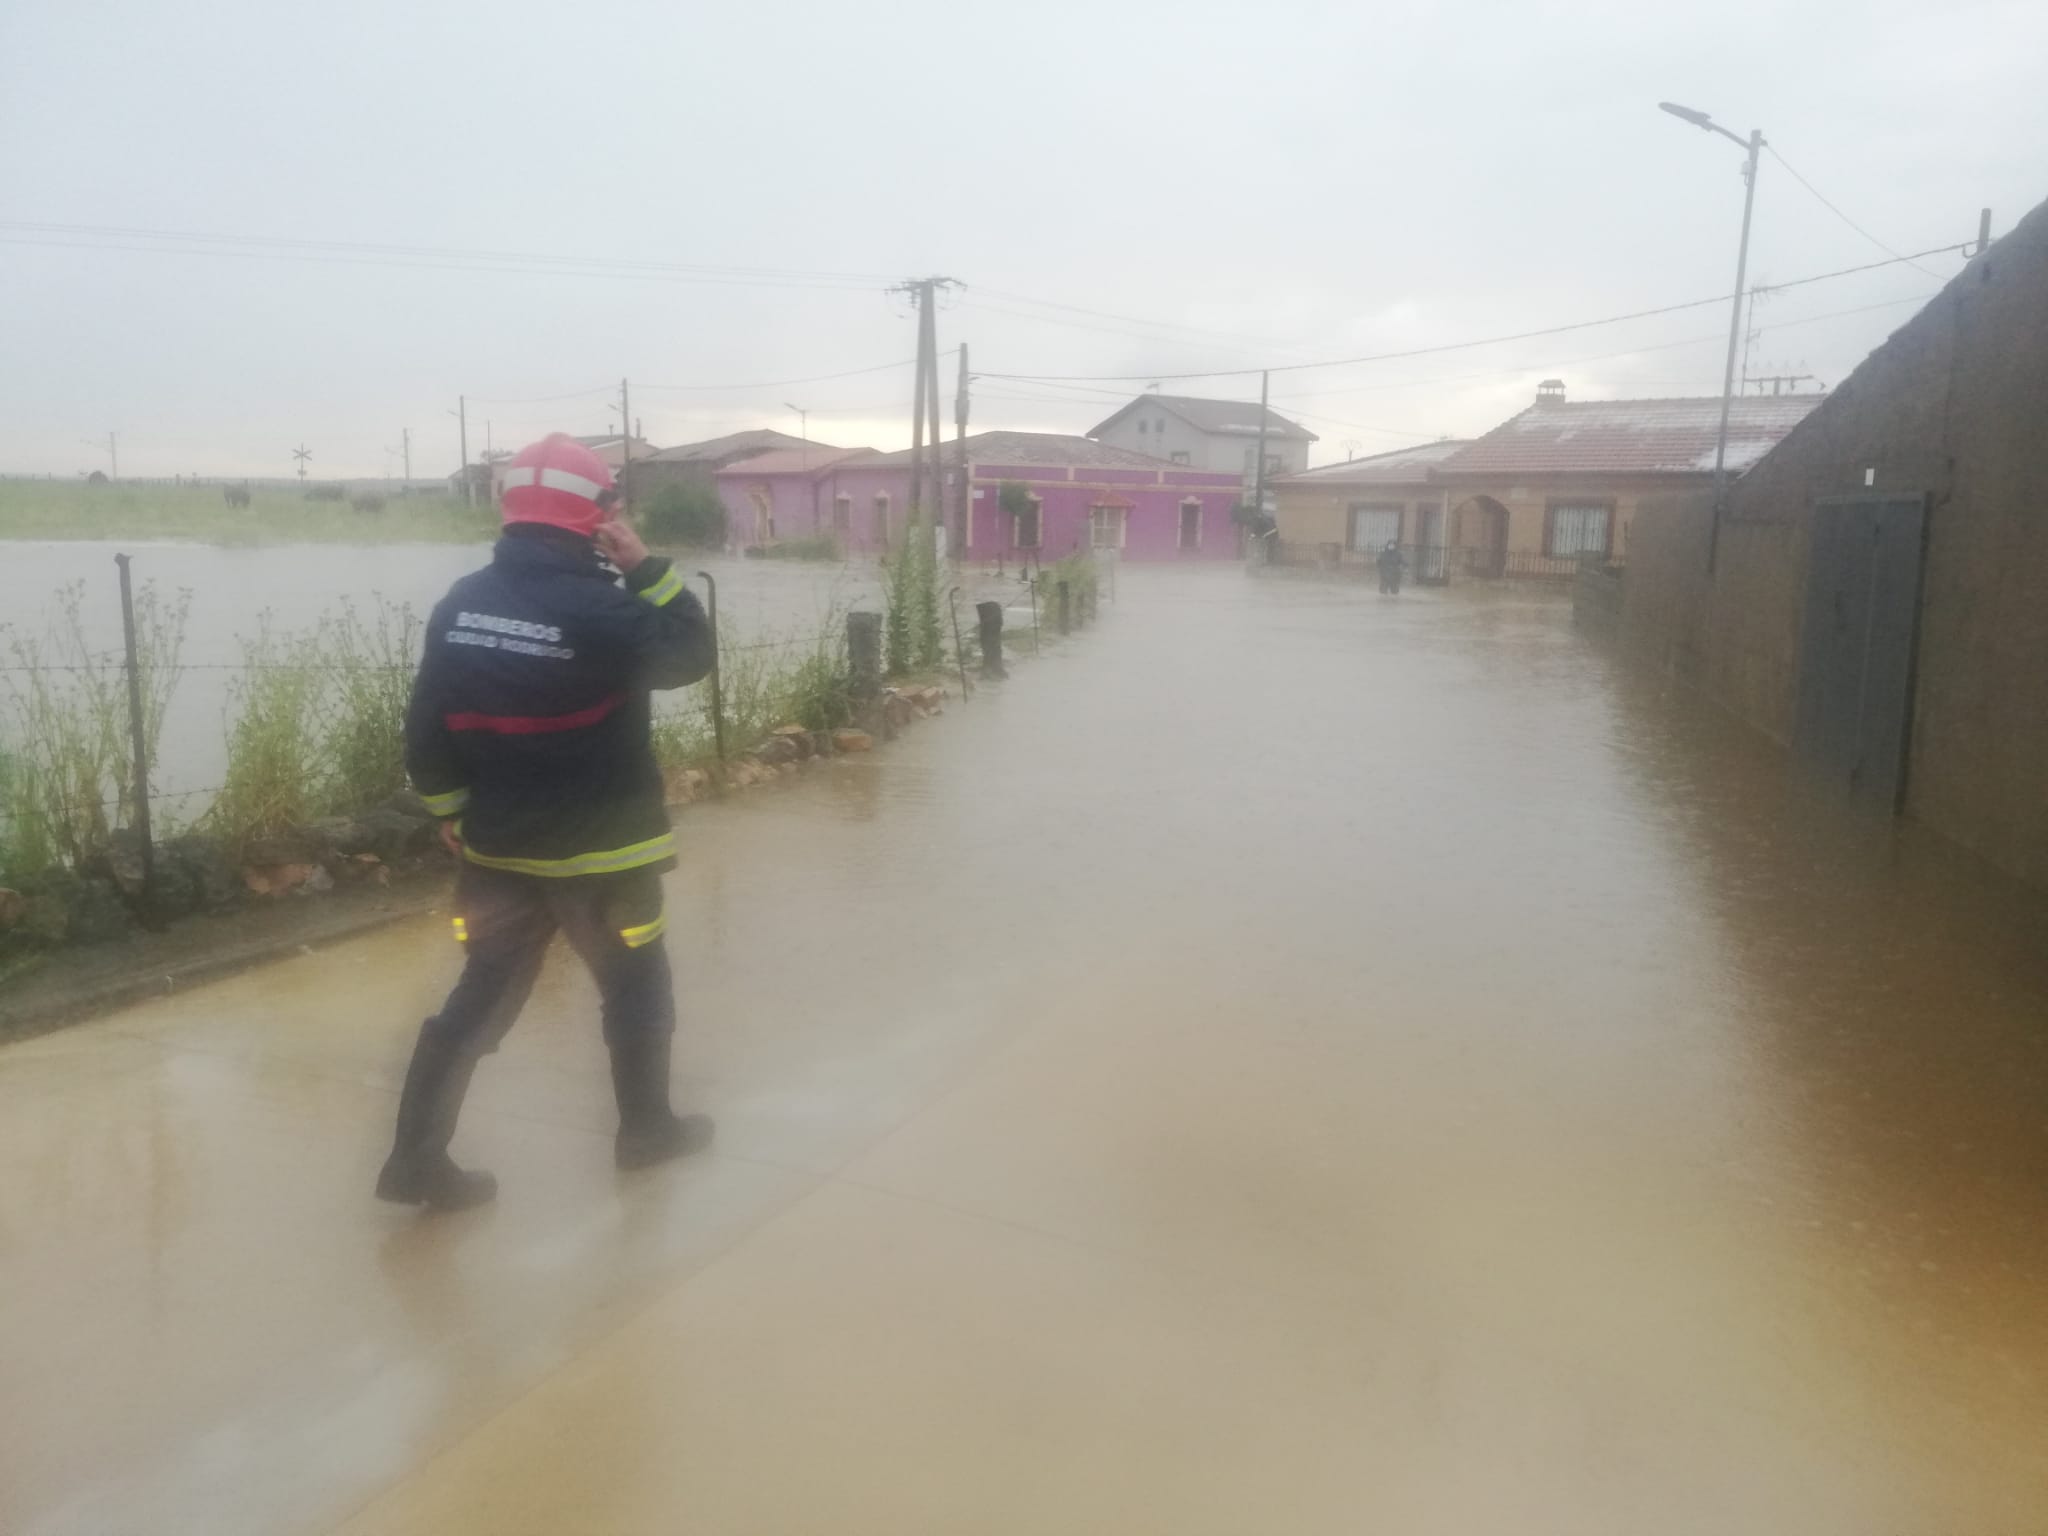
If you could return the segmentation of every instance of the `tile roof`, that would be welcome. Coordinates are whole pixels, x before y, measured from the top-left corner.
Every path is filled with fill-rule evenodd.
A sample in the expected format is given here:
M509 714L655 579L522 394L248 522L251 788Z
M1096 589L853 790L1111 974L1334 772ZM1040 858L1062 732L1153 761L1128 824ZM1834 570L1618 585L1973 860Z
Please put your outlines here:
M1705 398L1539 402L1442 461L1438 468L1444 475L1590 473L1711 474L1714 465L1721 399ZM1763 457L1826 397L1821 395L1741 396L1731 403L1726 464L1738 474Z
M1280 478L1273 482L1277 487L1305 484L1357 485L1386 484L1418 484L1426 481L1433 466L1470 445L1471 440L1445 440L1324 466Z
M966 440L970 463L1038 467L1136 468L1154 470L1188 468L1164 460L1071 435L1014 431L993 431L970 435ZM863 459L861 468L908 466L912 459L909 450ZM943 463L957 465L959 457L953 441L948 439L943 447Z
M1153 405L1164 409L1200 431L1212 434L1257 437L1261 408L1257 402L1240 402L1147 393L1136 398L1089 431L1091 437L1101 434L1134 409ZM1267 407L1265 419L1269 438L1316 441L1317 435Z
M872 448L831 448L813 442L806 447L778 448L730 463L715 472L720 475L775 475L817 473L849 461L861 460L876 454Z
M652 461L667 463L700 462L731 459L742 454L763 452L773 449L804 446L804 439L775 429L750 429L695 443L674 446L649 455ZM836 451L833 446L813 440L809 445L815 449Z

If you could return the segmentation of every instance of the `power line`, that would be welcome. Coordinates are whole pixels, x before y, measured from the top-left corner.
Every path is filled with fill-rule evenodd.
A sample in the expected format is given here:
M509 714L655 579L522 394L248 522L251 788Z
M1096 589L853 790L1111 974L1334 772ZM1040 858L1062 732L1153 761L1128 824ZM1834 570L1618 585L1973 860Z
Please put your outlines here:
M1766 142L1766 147L1783 168L1805 189L1840 220L1874 246L1898 260L1914 267L1928 277L1937 277L1935 273L1917 265L1912 258L1905 257L1854 220L1823 194L1788 161L1774 145Z
M870 274L711 266L609 258L240 235L218 235L127 227L48 224L0 220L0 229L16 232L0 238L0 244L46 248L115 250L135 253L258 258L439 270L555 276L600 276L634 280L763 287L862 289L888 282L886 277Z
M817 376L739 383L681 384L645 384L637 387L659 391L690 392L709 392L763 388L780 388L813 383L829 382L914 365L916 358L897 361ZM947 356L958 351L952 347L939 355Z
M1520 332L1445 344L1315 362L1273 365L1270 369L1225 369L1175 373L1156 370L1127 374L1039 375L1019 373L985 373L982 377L1021 382L1117 382L1181 380L1247 376L1265 371L1286 372L1338 367L1432 355L1524 340L1529 340L1729 303L1731 295L1718 296ZM1750 294L1774 293L1936 255L1965 251L1975 242L1960 242L1880 262L1875 262L1773 284L1752 287Z

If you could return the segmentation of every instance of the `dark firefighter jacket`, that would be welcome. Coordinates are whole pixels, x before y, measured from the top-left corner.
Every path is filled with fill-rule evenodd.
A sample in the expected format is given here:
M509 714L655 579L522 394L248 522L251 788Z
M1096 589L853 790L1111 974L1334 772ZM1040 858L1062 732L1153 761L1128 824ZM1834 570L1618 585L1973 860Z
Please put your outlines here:
M709 674L714 644L704 611L665 559L648 558L619 587L587 538L538 525L515 524L499 539L491 565L457 581L433 612L406 720L406 766L415 788L435 815L458 818L465 858L479 865L542 876L576 876L668 865L675 855L661 778L651 747L651 690L683 687Z

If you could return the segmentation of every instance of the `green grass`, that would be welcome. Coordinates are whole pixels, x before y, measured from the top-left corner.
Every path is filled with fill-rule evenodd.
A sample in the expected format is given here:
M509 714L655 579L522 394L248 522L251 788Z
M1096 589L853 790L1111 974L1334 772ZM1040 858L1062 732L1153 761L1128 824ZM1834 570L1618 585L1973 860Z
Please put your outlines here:
M473 542L493 538L500 523L494 507L465 507L456 495L434 492L389 498L382 512L360 512L344 501L308 501L296 490L253 488L248 508L228 507L219 485L167 486L116 483L93 485L78 481L0 480L0 539L176 538L222 545L310 543ZM384 494L374 481L360 487L365 494Z

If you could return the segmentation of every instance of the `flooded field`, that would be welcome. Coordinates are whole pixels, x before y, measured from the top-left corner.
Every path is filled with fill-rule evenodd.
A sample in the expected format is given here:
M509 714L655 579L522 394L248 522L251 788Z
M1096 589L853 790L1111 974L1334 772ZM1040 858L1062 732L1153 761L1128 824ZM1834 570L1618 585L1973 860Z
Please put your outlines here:
M157 788L172 795L218 784L225 761L224 722L231 678L242 660L241 641L254 636L265 617L282 630L308 630L346 601L367 617L381 602L408 607L423 618L455 578L488 562L489 544L308 545L234 549L189 543L7 542L0 566L0 621L37 634L59 616L56 592L68 583L84 583L83 614L90 644L116 654L122 642L116 552L130 552L137 586L153 583L164 596L190 591L192 601L182 661L190 669L180 680L164 735ZM673 557L686 575L707 569L718 583L721 629L733 644L808 638L834 614L852 606L878 606L882 574L872 563L828 564L759 561L683 550ZM696 578L691 584L702 599L706 583Z
M1807 796L1776 754L1683 694L1619 669L1548 594L1469 587L1399 596L1214 572L1125 572L1103 623L874 757L683 817L668 936L679 979L678 1096L721 1118L717 1154L670 1176L614 1180L607 1067L583 980L558 964L475 1089L456 1152L501 1176L495 1209L426 1223L369 1200L411 1034L457 963L440 920L425 920L0 1053L0 1529L42 1536L185 1527L217 1532L777 1531L1655 1533L2026 1531L2048 1505L2048 905L1912 829L1868 824ZM302 555L258 552L226 612L314 601ZM767 570L753 598L764 625L808 613L812 572ZM396 591L426 597L476 556L465 549Z

